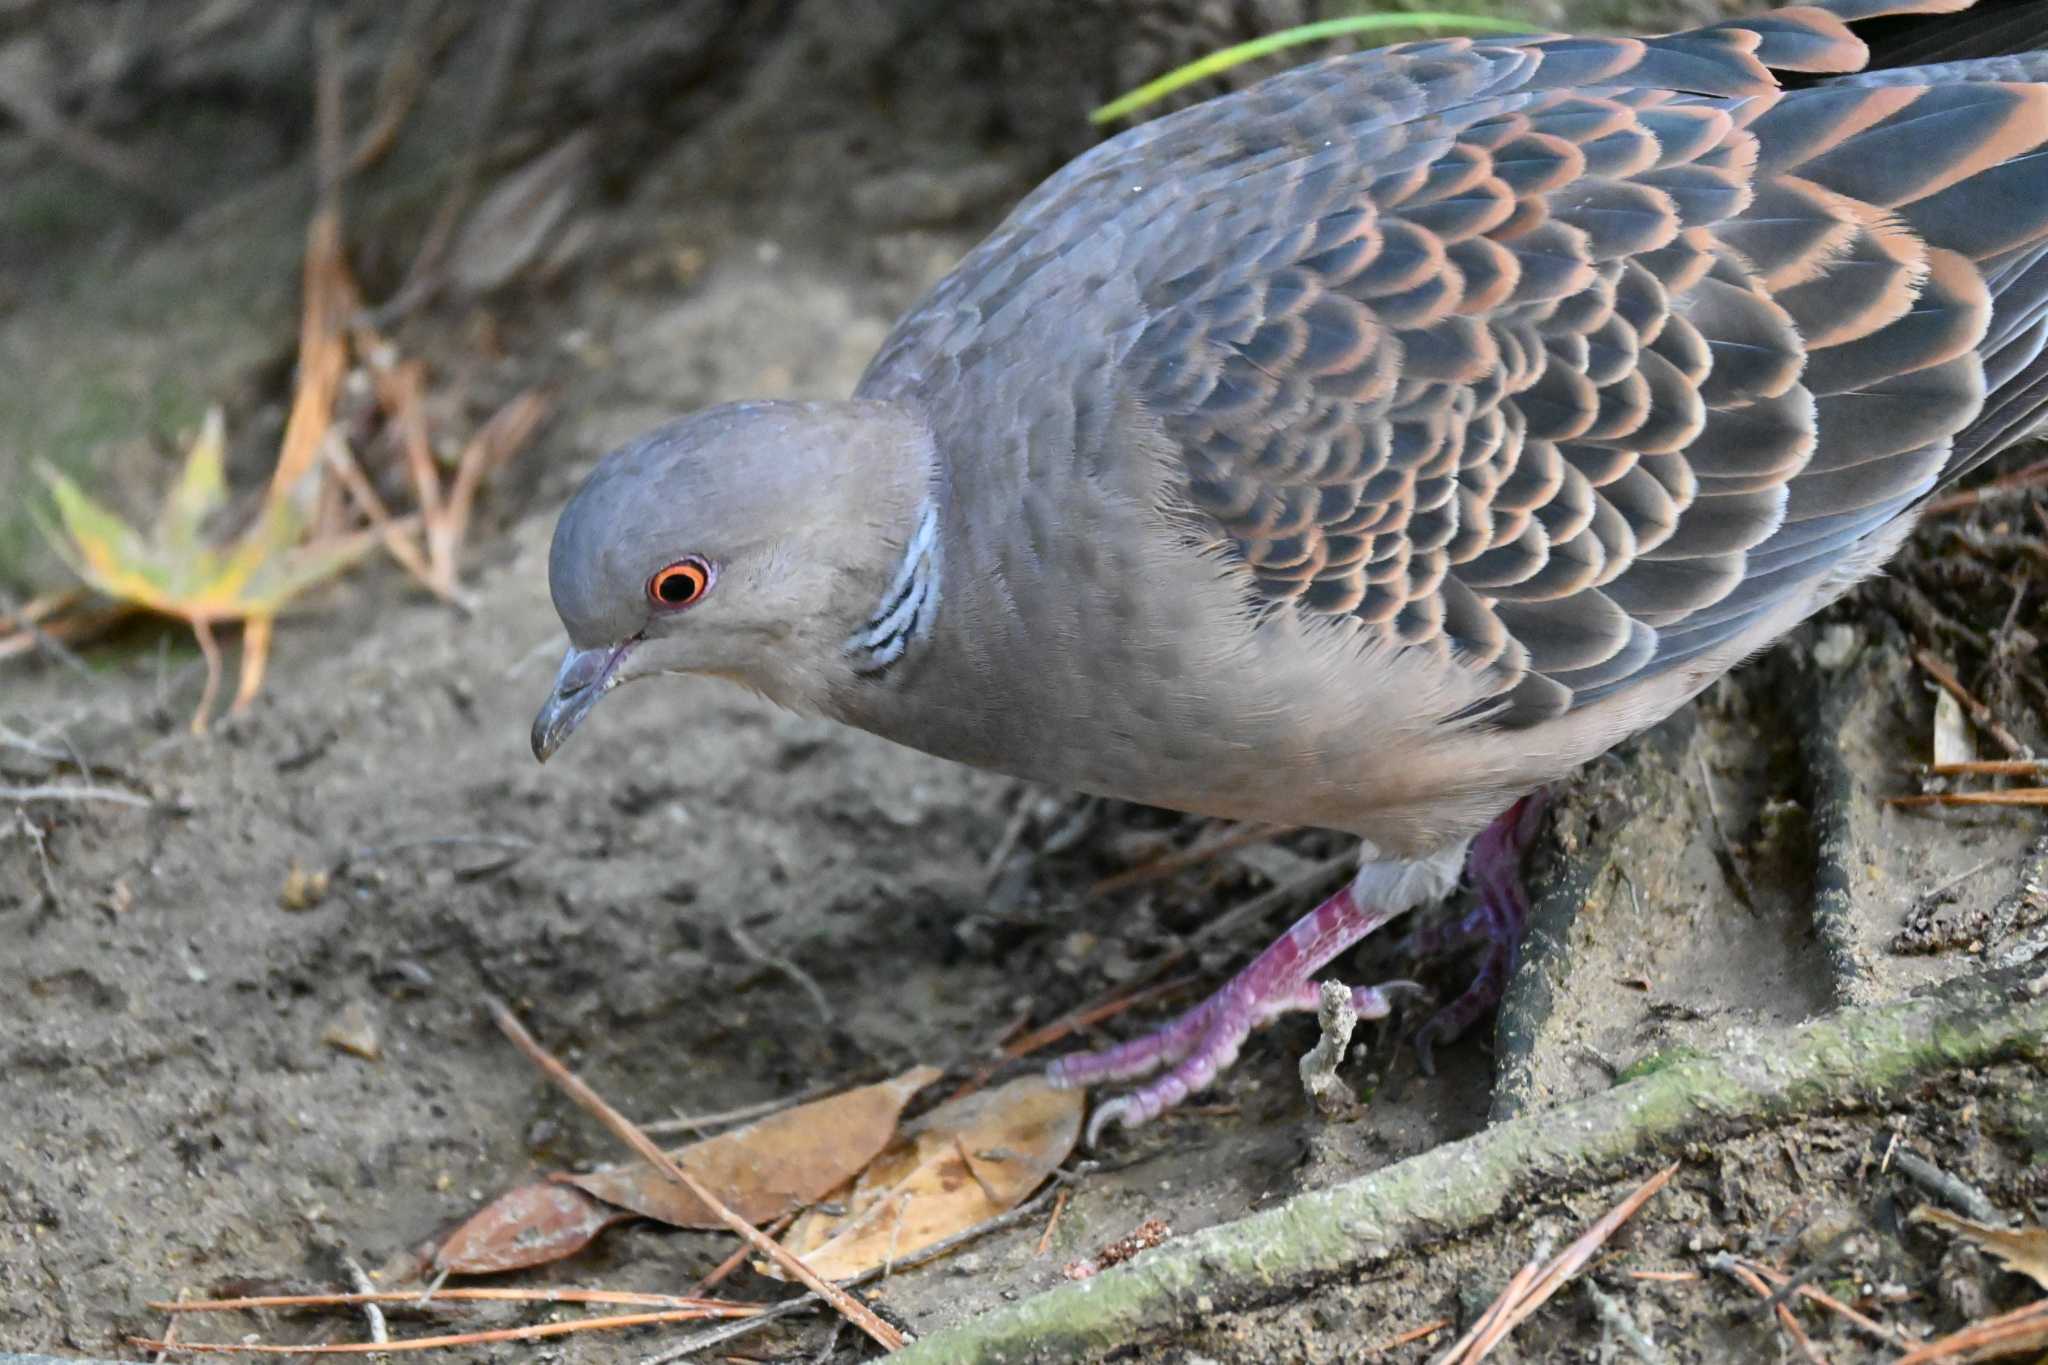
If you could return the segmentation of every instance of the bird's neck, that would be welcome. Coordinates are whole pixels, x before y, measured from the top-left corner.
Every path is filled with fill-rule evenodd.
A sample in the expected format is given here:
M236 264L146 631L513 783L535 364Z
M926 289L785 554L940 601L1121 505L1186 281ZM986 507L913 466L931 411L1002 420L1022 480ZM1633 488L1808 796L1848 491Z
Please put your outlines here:
M941 606L943 546L939 530L939 512L935 497L928 491L914 512L914 523L895 571L870 614L846 640L842 651L854 672L864 678L878 678L928 638Z

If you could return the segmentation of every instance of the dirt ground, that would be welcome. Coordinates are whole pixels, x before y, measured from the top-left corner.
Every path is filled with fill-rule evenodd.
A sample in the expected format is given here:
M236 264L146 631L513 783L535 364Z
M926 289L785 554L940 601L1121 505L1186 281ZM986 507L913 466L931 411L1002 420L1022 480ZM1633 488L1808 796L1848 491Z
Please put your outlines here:
M1312 13L1297 5L1093 4L1060 46L1022 6L905 4L691 7L690 42L656 43L674 21L630 3L596 28L548 12L482 162L487 183L586 126L598 134L550 263L494 288L451 288L395 331L472 421L524 383L554 385L559 415L492 488L464 567L477 607L460 614L373 562L281 625L264 697L202 738L186 732L202 670L180 631L137 628L82 652L0 663L0 786L92 782L147 803L0 803L0 1346L135 1358L126 1338L164 1327L145 1302L244 1281L335 1284L353 1263L385 1268L502 1186L617 1152L502 1041L478 1005L497 994L601 1091L641 1118L706 1113L928 1063L966 1071L1004 1034L1139 984L1206 919L1276 886L1297 888L1269 917L1194 954L1195 975L1213 982L1310 901L1307 875L1343 843L1302 831L1122 892L1093 883L1210 833L1200 821L1026 788L804 718L710 681L626 689L544 770L526 734L558 654L544 565L554 510L605 448L678 411L737 396L844 394L894 317L1041 173L1090 137L1078 116L1093 101L1187 56ZM1923 531L1894 580L1865 588L1665 726L1565 785L1532 872L1538 924L1502 1022L1443 1051L1427 1077L1392 1029L1366 1033L1343 1073L1368 1099L1342 1121L1313 1119L1293 1075L1314 1021L1272 1027L1203 1101L1109 1144L1079 1182L1045 1254L1031 1225L887 1282L878 1302L925 1334L1061 1282L1061 1267L1156 1217L1184 1235L1612 1083L1630 1068L2038 952L2048 858L2038 813L1895 809L1929 747L1934 701L1913 649L1953 659L2027 744L2043 743L2045 707L2025 677L2048 618L2025 564L1963 554L1949 528L2041 515L2021 503ZM228 404L238 479L258 478L289 392L295 259L308 203L301 32L247 8L193 40L191 5L108 87L137 109L64 106L146 153L185 148L170 211L0 122L0 582L16 599L64 580L24 523L34 459L55 458L142 509L205 403ZM1798 1358L1749 1290L1703 1267L1718 1249L1826 1271L1816 1283L1913 1333L2025 1299L2026 1285L1903 1218L1925 1196L1887 1157L1905 1143L2017 1215L2037 1212L2048 1080L2017 1064L1938 1078L1895 1107L1816 1117L1685 1152L1681 1175L1603 1260L1596 1281L1673 1362ZM1162 1361L1342 1361L1438 1318L1452 1327L1382 1358L1421 1361L1474 1318L1538 1244L1566 1241L1638 1180L1532 1192L1491 1226L1335 1282L1281 1289L1130 1357ZM467 126L464 70L487 61L492 27L469 15L389 165L352 192L350 248L374 295L397 284ZM674 1290L725 1259L731 1239L632 1224L572 1260L506 1282ZM0 86L13 91L105 38L54 5L0 5ZM1501 1361L1625 1359L1628 1349L1574 1288L1496 1353ZM860 1359L854 1337L803 1317L730 1346L743 1359ZM611 1363L659 1352L659 1328L469 1353ZM361 7L349 32L364 102L399 7ZM1830 1318L1803 1318L1832 1361L1889 1357ZM273 1340L340 1339L354 1321L286 1318L255 1324ZM1391 938L1339 965L1348 980L1398 974ZM1192 986L1094 1034L1124 1037L1192 998ZM355 1016L376 1033L374 1061L325 1040ZM287 880L312 870L332 879L313 903L287 907ZM767 1298L778 1286L742 1270L729 1292ZM648 52L690 68L665 84ZM227 1318L187 1336L253 1330Z

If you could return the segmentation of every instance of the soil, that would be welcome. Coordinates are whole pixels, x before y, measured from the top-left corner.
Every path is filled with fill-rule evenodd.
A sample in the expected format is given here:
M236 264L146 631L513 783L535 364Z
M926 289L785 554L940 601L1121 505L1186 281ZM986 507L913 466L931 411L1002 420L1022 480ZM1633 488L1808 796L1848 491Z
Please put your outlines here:
M527 752L527 726L558 656L544 566L554 510L604 449L677 412L729 397L844 394L892 320L1040 174L1089 138L1080 111L1176 60L1306 16L1295 4L1095 3L1065 31L1039 5L694 7L696 46L634 41L670 32L656 7L619 5L610 27L544 23L485 157L486 184L586 125L600 134L556 255L495 290L449 290L395 331L469 421L530 381L555 386L559 416L494 486L464 561L473 612L433 603L384 563L354 573L279 628L268 688L251 712L188 734L201 673L188 639L154 627L1 671L0 785L91 781L149 803L0 803L0 1348L128 1356L165 1321L145 1303L240 1282L336 1284L352 1263L384 1274L499 1187L617 1154L491 1027L478 1001L500 996L600 1091L640 1118L704 1113L931 1063L966 1073L1003 1034L1142 984L1205 921L1343 851L1335 836L1300 831L1123 892L1093 884L1214 832L1194 819L1032 789L808 719L708 680L623 690L545 770ZM1955 571L1947 532L1922 532L1898 581L1863 589L1666 725L1563 784L1532 877L1539 919L1497 1037L1482 1027L1421 1072L1395 1029L1366 1030L1343 1074L1365 1102L1334 1123L1312 1118L1294 1074L1312 1019L1267 1029L1209 1095L1095 1154L1043 1255L1033 1225L887 1282L877 1302L924 1334L1061 1281L1062 1268L1156 1217L1179 1235L1374 1168L1743 1030L1774 1029L2034 952L2044 852L2038 815L1887 807L1928 751L1934 702L1912 649L1960 655L2028 743L2042 743L2040 703L1980 643L2048 629L2039 593L2004 617L2016 569ZM254 487L282 419L308 148L278 120L304 116L304 63L273 56L256 26L226 75L179 77L168 46L141 65L162 98L103 116L108 137L199 149L170 216L0 125L0 159L21 187L0 211L0 356L8 357L0 492L25 507L30 458L51 454L141 510L205 402L229 402L239 485ZM2006 1214L2036 1213L2048 1090L2030 1067L1945 1076L1883 1112L1820 1116L1686 1153L1679 1178L1599 1263L1596 1280L1673 1361L1762 1360L1793 1349L1749 1291L1706 1266L1717 1249L1823 1271L1815 1282L1909 1332L1951 1326L2027 1296L2027 1286L1903 1218L1925 1196L1888 1158L1903 1143L1977 1187ZM1563 1244L1636 1182L1532 1192L1491 1227L1331 1284L1286 1287L1132 1359L1335 1362L1442 1317L1451 1327L1383 1358L1420 1361L1464 1329L1539 1244ZM395 286L468 126L463 72L485 62L494 30L467 14L392 161L351 194L350 241L374 297ZM730 1238L631 1224L571 1260L506 1282L674 1290L726 1258ZM1575 1287L1495 1354L1501 1360L1611 1359L1624 1349ZM1194 997L1310 901L1306 891L1173 969L1197 979L1089 1036L1125 1037ZM71 53L56 7L0 6L0 55ZM0 533L0 581L18 596L63 580L33 537ZM669 1328L546 1344L547 1358L612 1363L658 1352ZM771 1359L826 1359L828 1324L802 1317L732 1347ZM349 33L361 106L391 41L380 7L358 5ZM1801 1315L1831 1360L1881 1357L1834 1319ZM255 1325L273 1340L341 1339L357 1322L285 1318ZM1391 938L1339 965L1355 981L1409 970ZM368 1022L374 1058L328 1041L342 1020ZM668 92L646 52L666 52L693 73ZM728 1292L765 1298L777 1287L742 1269ZM1646 25L1713 7L1636 5ZM166 33L187 33L199 6L164 6ZM250 1322L217 1318L186 1336L238 1336ZM1429 982L1454 993L1466 967L1449 962Z

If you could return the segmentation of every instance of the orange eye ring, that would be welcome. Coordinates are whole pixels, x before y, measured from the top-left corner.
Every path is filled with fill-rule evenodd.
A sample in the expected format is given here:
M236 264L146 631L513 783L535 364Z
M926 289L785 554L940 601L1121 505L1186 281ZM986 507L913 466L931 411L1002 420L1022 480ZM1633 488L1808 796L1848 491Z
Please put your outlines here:
M708 592L713 580L713 570L708 562L696 556L689 556L663 567L651 576L647 585L647 594L653 606L666 610L679 610L695 604Z

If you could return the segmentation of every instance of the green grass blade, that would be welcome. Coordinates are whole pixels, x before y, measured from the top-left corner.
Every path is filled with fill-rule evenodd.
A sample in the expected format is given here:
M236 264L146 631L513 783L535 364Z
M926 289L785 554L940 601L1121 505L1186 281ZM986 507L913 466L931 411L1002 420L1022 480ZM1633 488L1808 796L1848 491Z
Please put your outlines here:
M1529 24L1492 17L1426 12L1422 13L1383 13L1335 18L1289 28L1220 50L1184 65L1090 112L1090 122L1101 124L1117 120L1188 85L1246 62L1296 45L1363 33L1416 28L1443 29L1468 32L1526 34L1533 31Z

